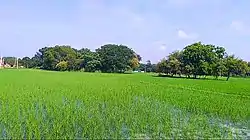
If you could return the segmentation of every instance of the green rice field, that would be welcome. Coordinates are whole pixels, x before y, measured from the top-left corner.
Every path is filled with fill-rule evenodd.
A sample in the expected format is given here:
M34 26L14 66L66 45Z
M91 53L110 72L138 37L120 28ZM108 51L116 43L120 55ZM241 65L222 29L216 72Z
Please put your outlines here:
M0 138L15 139L15 138L32 139L70 139L116 139L120 138L127 139L176 139L183 138L196 139L219 138L223 139L227 138L246 139L250 139L250 78L232 78L228 81L220 80L199 80L175 78L169 78L157 77L152 74L114 74L94 73L72 72L52 72L36 70L0 70Z

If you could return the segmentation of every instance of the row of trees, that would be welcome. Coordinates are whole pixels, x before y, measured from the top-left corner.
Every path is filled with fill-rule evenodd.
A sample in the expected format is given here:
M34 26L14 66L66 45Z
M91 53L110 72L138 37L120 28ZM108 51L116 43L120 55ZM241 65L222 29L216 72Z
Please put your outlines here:
M147 60L146 63L140 63L139 67L134 69L134 70L138 71L151 72L156 72L156 64L152 64L150 60Z
M94 52L87 48L83 48L79 50L73 48L69 46L64 46L46 47L39 49L33 58L25 57L18 62L25 67L30 68L39 68L47 70L66 71L74 71L83 70L89 72L101 71L102 72L115 72L122 73L126 71L135 69L135 68L139 67L139 61L141 61L141 57L137 54L131 49L124 45L106 44L97 49Z
M216 76L216 80L220 76L227 76L227 81L231 75L238 76L248 76L250 73L250 63L246 62L241 59L237 58L233 55L228 55L225 50L225 48L208 44L203 44L200 42L198 42L187 46L183 50L179 51L175 51L171 53L165 58L164 58L157 64L156 68L156 72L171 76L179 75L180 76L184 75L188 77L198 78L198 76L202 76L206 77L208 75Z
M68 71L76 71L83 70L89 72L101 71L102 72L113 72L124 73L125 71L132 70L150 72L155 72L169 76L180 76L184 75L187 77L192 78L205 77L209 75L215 76L217 78L220 76L227 76L227 81L231 75L236 76L250 76L250 63L247 62L232 55L227 55L225 48L208 44L202 44L201 41L187 46L183 50L170 53L167 57L162 59L158 64L152 64L149 59L145 64L140 63L142 57L136 53L131 49L124 45L108 44L102 46L94 51L87 48L83 48L79 50L68 46L43 47L32 58L26 57L19 60L19 64L28 68L38 68L47 70ZM16 59L10 57L8 63L14 63Z

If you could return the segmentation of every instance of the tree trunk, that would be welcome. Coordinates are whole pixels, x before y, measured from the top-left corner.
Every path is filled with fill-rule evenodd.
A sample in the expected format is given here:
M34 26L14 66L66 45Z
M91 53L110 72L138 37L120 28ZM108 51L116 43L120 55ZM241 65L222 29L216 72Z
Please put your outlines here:
M194 78L197 79L197 75L195 73Z
M216 75L216 80L218 80L218 75Z
M229 80L230 76L230 72L228 72L227 78L227 82Z

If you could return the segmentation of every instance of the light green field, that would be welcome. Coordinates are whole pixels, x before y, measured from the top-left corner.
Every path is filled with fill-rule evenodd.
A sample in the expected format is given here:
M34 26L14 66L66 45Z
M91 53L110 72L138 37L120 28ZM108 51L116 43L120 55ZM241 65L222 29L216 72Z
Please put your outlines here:
M99 139L108 138L192 138L234 138L232 137L247 139L247 135L250 135L250 79L237 78L233 78L229 81L209 80L176 79L155 77L148 74L112 74L92 73L70 72L52 72L33 70L0 70L0 138L95 138Z

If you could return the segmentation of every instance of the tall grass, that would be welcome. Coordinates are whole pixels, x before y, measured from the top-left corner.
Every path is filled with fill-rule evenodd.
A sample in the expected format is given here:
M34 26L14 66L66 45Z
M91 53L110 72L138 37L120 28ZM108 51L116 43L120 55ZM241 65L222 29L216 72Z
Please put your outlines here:
M127 139L140 138L152 138L157 139L176 138L241 138L246 139L249 134L250 124L250 79L241 79L233 78L228 81L175 79L154 77L144 74L131 74L131 75L92 73L70 72L54 72L27 70L0 70L0 138L25 138L29 139L34 138L49 138L53 139L58 138L75 138L100 139L123 138Z

